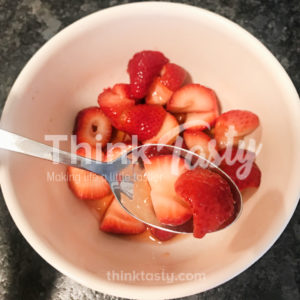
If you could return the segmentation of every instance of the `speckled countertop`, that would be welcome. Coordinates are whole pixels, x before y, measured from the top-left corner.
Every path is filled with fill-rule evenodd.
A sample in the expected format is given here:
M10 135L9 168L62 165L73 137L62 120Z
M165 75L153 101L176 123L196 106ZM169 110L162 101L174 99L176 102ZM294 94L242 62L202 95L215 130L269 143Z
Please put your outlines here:
M25 0L21 1L13 0L0 0L0 99L1 111L11 86L28 59L34 54L39 47L60 30L74 21L97 10L123 3L135 1L108 0L103 1L89 0ZM11 219L1 193L0 206L0 300L23 299L37 300L42 299L118 299L114 297L104 295L81 286L59 273L42 259L28 244L21 235ZM187 1L182 2L212 10L238 23L263 42L279 60L291 77L299 93L300 90L300 0L211 0ZM293 300L300 299L300 209L299 205L290 223L282 235L272 248L256 263L246 271L233 280L221 286L200 295L191 296L185 299L252 299L275 299Z

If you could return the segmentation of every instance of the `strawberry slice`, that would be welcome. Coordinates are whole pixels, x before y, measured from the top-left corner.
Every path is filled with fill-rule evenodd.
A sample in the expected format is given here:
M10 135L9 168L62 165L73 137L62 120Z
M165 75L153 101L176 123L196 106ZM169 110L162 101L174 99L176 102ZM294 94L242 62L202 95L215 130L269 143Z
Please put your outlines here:
M111 193L110 187L108 183L104 177L91 172L80 169L74 167L68 166L67 171L67 175L69 186L73 192L78 198L86 200L98 199L102 198ZM97 154L100 158L102 155L102 153L97 153L95 148L92 148L91 155L92 156L87 158L97 159ZM87 157L86 153L84 148L79 148L76 155Z
M178 65L170 63L166 63L163 67L161 71L161 76L155 78L150 87L148 93L146 100L146 104L153 104L164 105L172 98L173 92L180 88L185 80L186 76L186 71Z
M163 155L172 155L173 151L169 148L168 147L152 146L148 146L144 151L145 156L148 158L150 158Z
M102 145L103 148L109 141L111 136L112 130L111 122L99 107L90 107L80 111L77 115L75 122L74 133L77 137L77 143L87 143L93 147L95 147L97 143Z
M215 92L211 89L206 87L199 84L187 84L175 92L172 97L167 104L167 110L171 112L178 113L183 112L187 113L192 112L197 112L210 111L214 110L217 105L217 98Z
M158 229L154 227L150 227L150 231L152 235L156 238L161 241L165 241L169 240L175 236L177 235L174 233L163 230Z
M134 146L128 143L118 143L120 144L111 145L113 146L108 148L106 153L105 160L106 162L110 162L115 160L125 153L126 153L134 147Z
M155 136L160 130L166 116L166 112L161 106L155 105L140 104L135 106L131 107L124 111L120 117L121 130L122 130L132 135L137 135L139 140L142 141L147 140Z
M225 173L227 173L236 184L241 191L247 188L257 188L260 186L261 178L261 172L259 168L255 162L255 153L236 147L228 147L219 151L219 155L223 158L219 166Z
M194 130L200 130L211 129L213 126L219 114L217 106L214 110L207 112L203 112L187 113L184 125L183 125L185 129Z
M162 68L168 61L168 60L161 52L155 51L146 50L135 54L130 60L128 64L128 68L127 70L129 74L130 78L130 88L132 97L136 99L140 99L145 97L152 82L155 77L158 76Z
M101 223L100 228L102 231L111 233L120 234L138 234L144 232L146 228L145 224L141 222L129 215L121 205L115 197L106 212Z
M156 77L158 78L155 78L149 89L146 100L147 105L148 104L153 104L164 105L169 101L173 94L173 91L171 90L162 83L160 77Z
M234 214L234 201L231 192L230 187L225 179L224 179L218 174L206 169L197 168L193 170L184 172L177 180L175 184L175 189L178 195L183 198L191 204L193 211L193 222L194 228L193 232L195 237L202 238L207 233L218 230L222 224L228 220Z
M99 94L98 99L98 103L100 107L104 113L110 120L113 126L117 128L117 129L121 129L120 120L120 116L124 110L125 110L130 107L135 105L135 101L126 97L123 96L126 95L126 89L123 88L119 86L118 87L114 86L113 89L108 88L103 91L103 92Z
M125 98L130 99L130 85L128 84L122 83L118 83L120 84L115 84L112 89L112 92L118 95L123 99Z
M191 209L188 203L179 197L175 192L174 185L177 179L186 169L184 160L181 158L177 158L171 155L161 155L149 158L150 163L145 164L146 175L151 188L151 193L150 193L154 210L157 218L161 223L174 226L182 224L189 220L192 215Z
M111 203L114 197L112 193L111 193L106 196L102 198L93 200L86 200L87 205L91 208L97 218L101 221L107 209Z
M154 144L158 143L163 144L172 144L176 139L180 132L179 124L178 124L177 120L172 114L168 113L167 113L163 123L158 133L153 137L147 140L143 141L143 144Z
M167 195L166 191L164 192L159 192L152 190L150 194L155 213L157 218L161 223L166 225L175 226L183 224L188 221L192 217L192 213L191 209L188 204L177 195L173 192L174 186L168 185L169 189L173 190L169 191Z
M160 80L163 85L172 91L175 91L179 89L183 84L186 78L187 74L185 70L181 67L173 63L168 63L163 66L163 67L161 71L161 76Z
M215 146L214 148L212 143L210 149L209 144L210 143L212 139L205 133L201 131L197 131L187 130L183 132L183 135L185 143L189 150L190 150L208 159L210 159L215 155L216 151Z
M256 129L259 125L259 119L257 115L249 111L243 110L231 110L224 113L219 116L216 121L215 128L215 138L217 142L220 147L228 146L231 143L235 143L237 139L246 135L250 133Z

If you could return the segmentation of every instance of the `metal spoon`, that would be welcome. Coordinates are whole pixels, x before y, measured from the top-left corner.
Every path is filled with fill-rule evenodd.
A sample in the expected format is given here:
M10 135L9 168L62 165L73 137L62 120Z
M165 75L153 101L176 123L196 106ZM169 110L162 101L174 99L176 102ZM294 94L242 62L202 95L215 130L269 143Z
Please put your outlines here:
M137 147L129 151L113 161L105 163L90 159L49 146L4 130L0 128L0 148L40 158L62 164L68 165L96 173L96 174L104 176L110 185L112 191L119 202L130 215L148 225L164 230L175 233L193 233L193 225L191 221L179 226L171 226L160 223L157 218L150 202L146 201L147 195L147 187L143 181L145 169L144 168L144 163L147 158L147 153L155 151L166 154L172 154L175 159L179 157L185 159L185 163L192 167L197 164L201 166L206 165L207 168L217 173L227 181L231 189L235 204L235 211L232 217L217 230L225 228L232 224L240 215L242 207L242 197L238 188L228 175L215 165L204 158L190 151L174 146L159 144L148 144Z

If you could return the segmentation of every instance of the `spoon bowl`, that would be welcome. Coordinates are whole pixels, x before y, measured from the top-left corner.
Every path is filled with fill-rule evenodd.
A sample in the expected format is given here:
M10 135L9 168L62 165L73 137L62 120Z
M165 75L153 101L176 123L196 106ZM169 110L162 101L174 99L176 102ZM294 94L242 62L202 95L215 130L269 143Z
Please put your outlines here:
M229 176L213 163L201 156L193 152L179 147L161 144L146 144L137 147L124 154L112 163L114 165L120 164L122 161L126 163L128 160L132 162L120 171L117 177L122 178L119 184L115 182L112 186L113 193L126 211L135 218L148 225L156 228L174 233L193 233L193 225L192 220L181 225L176 226L172 226L159 222L151 205L150 190L145 178L145 169L144 165L149 162L148 158L154 153L165 155L165 154L172 155L174 162L179 158L183 158L187 169L204 168L219 174L229 184L234 202L234 212L231 218L221 225L217 231L226 228L237 220L241 213L242 209L242 197L238 188Z

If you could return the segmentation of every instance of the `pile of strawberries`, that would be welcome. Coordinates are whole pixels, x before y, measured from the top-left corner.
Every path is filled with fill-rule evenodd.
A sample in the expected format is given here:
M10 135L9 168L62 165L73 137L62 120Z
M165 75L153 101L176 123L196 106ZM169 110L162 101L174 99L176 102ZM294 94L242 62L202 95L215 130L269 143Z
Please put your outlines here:
M220 114L218 99L214 91L202 85L189 82L187 72L181 67L171 62L159 51L143 51L133 55L128 64L129 84L120 83L103 90L98 97L98 106L86 108L79 112L75 120L74 133L77 137L77 143L87 143L92 147L91 158L107 162L113 160L132 147L133 136L137 137L138 143L145 144L154 143L173 144L182 141L180 146L195 152L215 162L219 159L218 164L235 182L241 191L249 187L256 188L260 185L261 172L255 162L255 154L238 148L238 142L259 126L259 119L253 112L238 110L233 110ZM146 173L151 189L152 204L157 217L161 223L177 226L193 219L195 237L202 237L207 233L217 230L233 214L234 204L230 189L226 181L216 173L203 169L187 170L182 160L176 173L171 172L172 155L158 153L150 158L151 164L145 165ZM104 177L68 166L68 175L70 188L78 198L83 199L98 212L101 231L119 234L138 234L146 231L146 226L126 213L113 196L108 184ZM151 233L160 240L170 239L174 234L151 228ZM246 160L251 160L251 170L244 179L238 175ZM126 147L105 149L108 144L123 143ZM78 155L87 156L83 148L79 148ZM159 175L159 182L152 179Z

